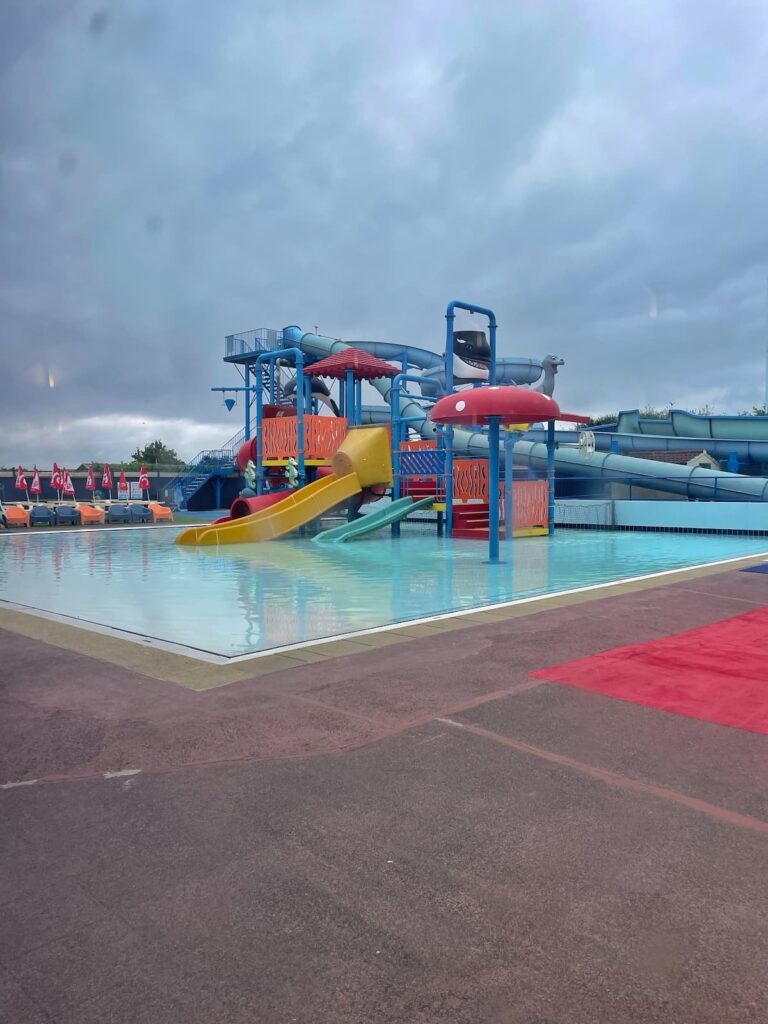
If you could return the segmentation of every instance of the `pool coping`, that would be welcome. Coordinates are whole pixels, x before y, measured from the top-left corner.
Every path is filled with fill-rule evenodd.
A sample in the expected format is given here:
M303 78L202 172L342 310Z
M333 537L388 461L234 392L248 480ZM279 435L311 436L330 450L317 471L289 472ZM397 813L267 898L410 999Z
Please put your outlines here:
M642 591L764 563L768 552L592 585L551 594L538 595L391 624L230 658L210 654L84 621L76 622L54 614L0 600L0 628L48 644L129 669L148 677L199 692L233 683L336 658L365 653L447 632L522 618L554 608L588 603L610 596Z

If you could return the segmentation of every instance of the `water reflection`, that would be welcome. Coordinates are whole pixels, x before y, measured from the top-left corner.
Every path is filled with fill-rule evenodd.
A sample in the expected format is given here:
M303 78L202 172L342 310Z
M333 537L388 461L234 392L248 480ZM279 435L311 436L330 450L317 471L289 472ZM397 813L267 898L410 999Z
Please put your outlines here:
M503 544L503 562L488 566L486 546L481 542L444 540L427 533L390 538L389 534L341 545L316 545L309 539L283 540L264 544L195 549L175 546L173 531L132 530L87 533L11 535L0 539L0 598L224 655L237 655L418 618L765 550L766 540L732 537L563 531L552 538L523 539Z

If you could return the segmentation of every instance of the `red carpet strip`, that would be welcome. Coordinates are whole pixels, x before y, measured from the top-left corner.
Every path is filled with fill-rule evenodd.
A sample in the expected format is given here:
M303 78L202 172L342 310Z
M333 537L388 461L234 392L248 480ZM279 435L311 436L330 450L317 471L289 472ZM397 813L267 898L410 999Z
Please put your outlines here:
M767 606L720 622L648 643L614 649L600 654L531 673L533 677L556 682L638 704L727 726L768 734L768 610Z

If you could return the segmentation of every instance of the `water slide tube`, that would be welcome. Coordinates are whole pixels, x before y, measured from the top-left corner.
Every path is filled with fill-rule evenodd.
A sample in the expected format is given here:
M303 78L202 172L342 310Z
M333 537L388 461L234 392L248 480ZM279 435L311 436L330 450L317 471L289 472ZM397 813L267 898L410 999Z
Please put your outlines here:
M423 372L425 381L421 391L430 396L445 392L445 364L444 357L434 352L419 347L399 345L395 343L355 340L345 344L386 360L402 363L406 362L408 366L417 368ZM498 384L531 384L539 379L543 371L542 361L519 357L498 357L496 361L496 378Z
M373 427L350 430L332 460L332 474L290 493L275 504L240 518L232 518L222 524L187 528L178 535L176 543L182 545L204 546L251 543L271 540L297 529L350 498L365 488L377 485L389 486L392 482L392 472L389 435L385 429Z
M708 441L712 439L727 441L760 441L768 443L768 416L701 415L678 409L671 409L669 417L660 419L642 417L638 410L621 411L614 429L618 433L622 433L670 437L681 437Z
M582 459L574 449L559 449L555 455L556 470L569 475L614 480L631 477L639 483L645 479L649 488L659 491L684 495L693 498L714 498L738 501L768 501L768 479L758 478L607 453L597 453L589 460ZM303 334L298 326L284 329L285 344L299 347L309 354L322 357L341 351L348 346L343 342L313 334ZM435 435L435 429L422 406L406 395L400 399L400 415L410 418L410 426L428 440ZM483 433L454 429L454 450L474 457L488 457L488 436ZM515 462L546 470L546 446L542 443L517 441L514 448ZM381 378L370 382L390 404L392 380Z
M389 505L362 516L350 523L346 523L318 534L314 539L317 543L342 543L354 538L360 537L402 520L414 511L431 506L434 501L434 497L429 497L415 501L411 496L392 501Z
M740 462L768 463L768 440L725 440L713 438L617 433L594 427L595 446L598 451L610 451L614 445L621 454L652 451L687 451L704 449L718 458L726 458L732 454L736 455ZM389 414L389 410L375 407L363 416L364 422L380 423L387 422L381 414ZM579 437L575 431L558 431L555 438L560 444L576 443ZM526 435L525 440L545 441L544 429L532 429Z

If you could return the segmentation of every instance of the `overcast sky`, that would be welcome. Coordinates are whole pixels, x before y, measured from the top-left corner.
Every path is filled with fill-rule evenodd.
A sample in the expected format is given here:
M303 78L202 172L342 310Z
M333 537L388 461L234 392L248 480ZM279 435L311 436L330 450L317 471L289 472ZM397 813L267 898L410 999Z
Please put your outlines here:
M159 436L187 455L222 442L239 427L239 409L229 416L209 386L235 382L235 372L221 362L225 333L295 323L341 337L410 342L441 350L445 302L459 297L494 307L499 318L499 354L540 358L550 351L566 359L556 394L571 411L599 412L653 403L737 411L763 401L768 263L768 7L764 0L514 0L351 0L342 3L317 0L110 0L3 0L0 46L0 464L127 458L133 446Z

